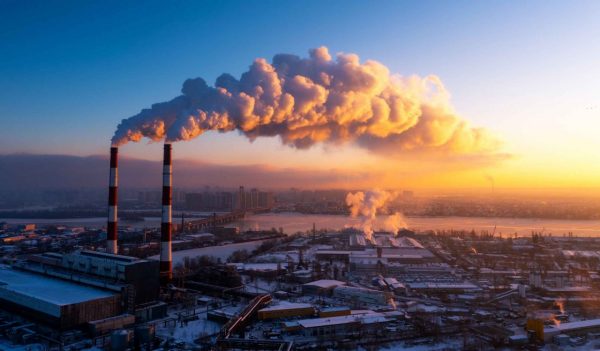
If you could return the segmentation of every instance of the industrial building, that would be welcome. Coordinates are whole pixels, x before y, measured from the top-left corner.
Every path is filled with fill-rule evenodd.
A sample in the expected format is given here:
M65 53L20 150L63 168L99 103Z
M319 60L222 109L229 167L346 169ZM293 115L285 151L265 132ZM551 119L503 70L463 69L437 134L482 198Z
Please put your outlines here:
M538 319L529 319L527 322L527 330L528 330L534 333L538 340L546 342L552 342L554 338L558 337L559 335L580 336L584 336L590 333L600 333L600 319L585 320L573 322L561 323L551 326L545 326L542 320Z
M344 306L339 306L337 307L332 307L321 309L318 314L320 318L334 317L350 315L352 310L348 307Z
M364 333L375 333L378 331L384 330L384 326L392 320L382 313L370 311L366 311L366 313L360 314L354 314L332 317L306 319L295 321L283 322L283 329L288 332L300 334L307 337L312 336L312 337L345 336L356 334L357 335Z
M5 302L6 308L22 315L64 330L92 322L118 316L125 313L135 317L137 321L145 321L163 317L166 313L166 304L158 302L159 295L158 262L120 255L85 250L66 254L48 253L29 256L26 260L15 263L13 268L3 268L0 274L1 299Z
M18 270L4 266L0 266L0 299L2 303L2 307L38 321L54 326L60 329L67 329L82 325L90 321L111 317L121 313L121 298L120 294L55 278Z
M315 308L311 304L303 303L293 303L283 301L275 305L271 306L258 310L258 316L259 320L274 319L296 317L302 317L311 316L315 314Z
M306 295L318 295L322 296L327 295L332 295L333 289L339 286L343 286L347 283L338 280L334 280L322 279L324 280L319 280L303 284L302 287L302 293Z
M411 282L407 284L408 288L413 291L425 293L455 293L478 292L482 290L481 288L474 284L464 281L466 282Z
M412 238L404 236L397 236L393 233L385 232L376 232L372 234L370 242L362 232L358 232L349 234L349 246L352 248L377 247L397 248L412 249L424 249L421 243Z
M407 265L431 264L439 262L432 252L427 249L415 239L408 237L397 237L390 233L377 233L373 234L372 241L367 240L365 236L361 233L350 233L348 238L350 250L318 250L315 254L315 259L323 261L338 261L348 265L350 271L361 273L402 273Z
M349 302L366 304L385 305L393 298L393 294L390 292L356 287L344 286L337 286L333 291L333 296L335 297Z
M159 293L158 261L140 259L135 257L84 250L67 254L47 253L30 256L27 261L18 263L18 267L22 269L105 289L116 291L123 295L126 308L132 313L136 306L157 301Z

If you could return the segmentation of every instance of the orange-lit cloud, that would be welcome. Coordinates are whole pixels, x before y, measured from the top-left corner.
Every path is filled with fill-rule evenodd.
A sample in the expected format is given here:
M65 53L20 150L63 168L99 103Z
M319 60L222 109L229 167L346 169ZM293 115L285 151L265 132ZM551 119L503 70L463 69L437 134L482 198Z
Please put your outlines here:
M279 136L282 143L300 149L308 148L318 143L336 145L351 143L380 155L391 156L410 153L452 156L461 155L480 157L494 156L500 145L499 140L483 128L475 128L455 113L449 99L449 94L438 77L432 75L425 77L392 75L385 65L371 60L361 63L358 56L353 54L338 54L334 60L324 46L310 51L308 59L286 54L277 54L270 63L263 59L256 59L239 80L228 74L221 75L212 88L201 78L187 80L183 85L182 94L170 101L157 104L121 122L113 138L113 144L118 145L131 141L139 141L145 137L155 141L164 140L168 142L193 139L210 130L225 132L237 130L252 140L265 136Z

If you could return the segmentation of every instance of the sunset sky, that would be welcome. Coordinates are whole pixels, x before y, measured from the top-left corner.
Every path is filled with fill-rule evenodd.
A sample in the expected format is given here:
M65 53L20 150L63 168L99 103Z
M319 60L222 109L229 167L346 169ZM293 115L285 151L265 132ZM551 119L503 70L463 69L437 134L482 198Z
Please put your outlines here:
M312 48L327 47L331 55L350 52L359 56L361 64L372 59L387 67L391 74L404 77L436 75L449 93L452 112L475 127L485 128L502 145L488 153L469 155L373 151L352 143L320 144L305 151L282 145L278 137L259 138L251 143L236 131L225 133L208 132L191 141L178 142L174 147L175 158L227 165L262 165L266 167L338 172L349 175L337 185L367 187L488 189L492 178L497 189L568 188L600 190L600 1L487 1L483 2L397 1L266 1L254 2L194 1L126 3L115 1L1 1L0 6L0 154L22 153L78 155L106 155L118 123L157 102L167 101L181 94L181 86L187 78L203 77L210 86L224 72L239 78L258 57L270 62L275 54L286 53L306 58ZM122 145L120 155L159 161L161 144L144 142Z

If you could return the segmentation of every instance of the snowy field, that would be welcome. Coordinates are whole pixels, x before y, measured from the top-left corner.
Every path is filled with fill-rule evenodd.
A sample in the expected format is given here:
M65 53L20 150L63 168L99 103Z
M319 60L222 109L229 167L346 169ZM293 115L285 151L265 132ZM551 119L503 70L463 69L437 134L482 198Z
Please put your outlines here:
M203 256L211 256L215 258L220 258L223 262L235 251L244 249L248 251L252 251L262 244L266 240L258 240L260 241L255 241L231 244L219 246L214 246L178 251L173 251L172 256L174 265L183 262L184 258L187 257L193 258ZM148 258L152 259L159 260L160 255L155 255Z

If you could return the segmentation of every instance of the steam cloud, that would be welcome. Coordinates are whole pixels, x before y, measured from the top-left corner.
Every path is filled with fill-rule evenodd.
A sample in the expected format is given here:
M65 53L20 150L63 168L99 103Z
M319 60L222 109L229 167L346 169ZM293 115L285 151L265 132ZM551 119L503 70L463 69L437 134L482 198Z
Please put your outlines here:
M181 95L168 102L157 103L120 123L112 139L112 144L116 146L132 141L138 142L145 137L155 141L164 139L168 142L194 139L206 131L228 132L237 129L251 140L261 136L279 136L283 144L302 149L318 143L340 144L350 142L366 149L387 154L408 151L438 151L456 154L484 154L494 151L500 143L484 129L470 127L468 123L455 114L449 102L449 95L438 77L431 75L423 78L417 76L403 77L391 75L387 67L371 59L361 64L356 54L338 54L334 60L325 46L311 50L308 59L288 54L277 54L270 63L262 58L256 59L239 80L228 74L220 75L212 88L201 78L189 79L184 82Z
M346 204L349 206L352 217L362 217L362 228L367 240L372 241L373 227L378 213L386 207L387 203L395 198L396 194L380 190L374 190L366 192L347 193L346 198ZM382 229L393 232L395 234L402 228L407 227L400 213L395 213L385 218Z

